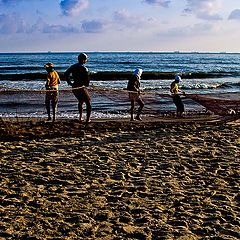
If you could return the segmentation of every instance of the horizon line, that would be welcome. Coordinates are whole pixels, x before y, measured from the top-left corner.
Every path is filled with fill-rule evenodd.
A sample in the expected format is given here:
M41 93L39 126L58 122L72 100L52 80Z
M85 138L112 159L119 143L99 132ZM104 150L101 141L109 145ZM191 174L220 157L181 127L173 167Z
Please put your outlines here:
M179 54L177 53L198 54L205 54L203 53L210 54L239 54L240 52L222 51L181 51L175 50L177 51L22 51L4 52L0 52L0 54L16 54L33 53L37 53L35 54L44 53L49 54L54 53L52 54L59 53L78 53L82 52L91 53L174 53Z

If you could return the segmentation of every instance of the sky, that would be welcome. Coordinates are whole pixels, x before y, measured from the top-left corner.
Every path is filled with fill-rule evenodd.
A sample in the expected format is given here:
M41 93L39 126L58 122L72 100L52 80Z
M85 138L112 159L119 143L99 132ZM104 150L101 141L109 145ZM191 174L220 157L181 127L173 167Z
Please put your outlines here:
M41 52L50 51L54 52L91 51L158 51L162 52L169 51L181 51L190 52L194 51L205 52L240 52L240 0L0 0L0 52Z

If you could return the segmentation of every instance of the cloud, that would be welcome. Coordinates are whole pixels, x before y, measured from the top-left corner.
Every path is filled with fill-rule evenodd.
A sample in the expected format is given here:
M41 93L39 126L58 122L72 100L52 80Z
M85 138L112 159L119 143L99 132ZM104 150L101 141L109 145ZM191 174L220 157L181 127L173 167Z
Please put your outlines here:
M60 6L62 10L63 15L70 16L76 16L80 14L83 10L87 9L89 5L89 1L87 0L63 0L60 2Z
M75 27L68 25L70 26L56 25L47 25L46 27L42 29L42 32L45 33L78 33L79 31L80 30Z
M240 20L240 9L236 9L234 10L230 13L230 14L228 18L230 20Z
M5 5L11 4L15 4L20 2L22 0L0 0L0 4L7 4Z
M184 12L187 13L191 14L196 15L197 18L207 20L221 20L222 18L217 14L218 10L219 9L221 4L221 0L187 0L187 8L184 9Z
M214 29L213 25L209 24L195 24L191 26L190 25L181 27L177 27L169 29L160 33L161 36L174 37L178 38L180 37L182 38L192 36L196 36L208 34L212 33Z
M82 22L82 28L83 32L88 33L97 33L101 32L105 29L105 25L106 26L104 22L99 20L89 20L91 21L86 20Z
M79 28L75 27L71 25L63 26L65 25L51 25L47 23L41 18L40 17L34 25L32 25L32 26L29 30L30 33L76 33L80 32Z
M170 0L143 0L143 2L151 5L157 5L163 7L168 8L171 2Z
M143 25L145 25L145 21L143 20L141 16L136 15L132 14L127 10L125 9L120 10L115 12L114 11L113 18L114 23L121 26L125 26L129 28L133 28L138 29L142 28Z
M39 18L35 24L31 25L27 25L21 17L17 15L7 15L3 14L1 15L0 16L0 34L9 35L13 34L30 33L76 33L80 32L80 26L79 28L69 25L66 26L62 25L52 25L48 24L40 18Z
M22 33L27 32L27 28L26 24L22 18L17 15L13 14L14 15L7 15L3 14L1 15L0 16L0 34L7 34Z

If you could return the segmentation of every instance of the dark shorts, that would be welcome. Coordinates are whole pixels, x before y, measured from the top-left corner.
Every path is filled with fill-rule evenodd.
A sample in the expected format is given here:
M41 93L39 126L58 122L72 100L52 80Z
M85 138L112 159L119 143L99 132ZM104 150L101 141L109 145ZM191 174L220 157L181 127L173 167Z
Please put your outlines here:
M46 92L46 94L45 101L48 102L53 101L51 102L57 104L59 99L59 92L57 91L48 91L50 92Z
M86 102L85 103L87 104L85 105L90 105L91 103L91 97L89 93L87 88L85 86L84 88L76 89L73 90L73 93L80 103Z
M132 101L138 101L136 100L140 99L140 94L137 92L130 92L129 95L129 99Z
M184 112L184 106L182 102L181 97L178 95L174 95L173 97L173 101L177 108L177 111L180 112Z

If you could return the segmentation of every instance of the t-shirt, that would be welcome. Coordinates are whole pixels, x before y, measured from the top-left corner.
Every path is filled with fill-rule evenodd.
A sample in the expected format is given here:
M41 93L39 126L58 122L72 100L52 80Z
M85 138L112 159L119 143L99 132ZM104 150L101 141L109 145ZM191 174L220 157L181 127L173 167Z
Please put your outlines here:
M127 90L132 91L139 91L140 89L140 79L137 75L133 75L129 80L128 82L127 89Z
M175 81L171 83L170 89L171 93L176 94L180 93L179 92L179 88L178 83L176 83Z
M47 77L47 86L52 87L57 87L60 82L60 79L58 73L55 71L51 71L53 72L48 72Z
M68 83L70 83L70 79L69 78L70 74L72 74L73 82L72 86L74 87L89 86L89 79L88 70L83 64L77 63L68 68L64 74L65 78L66 78Z

